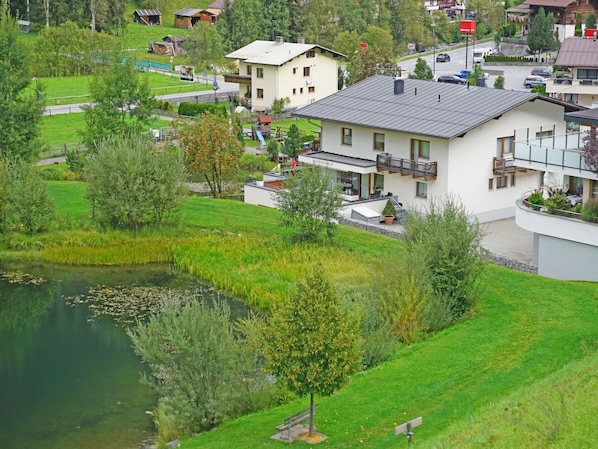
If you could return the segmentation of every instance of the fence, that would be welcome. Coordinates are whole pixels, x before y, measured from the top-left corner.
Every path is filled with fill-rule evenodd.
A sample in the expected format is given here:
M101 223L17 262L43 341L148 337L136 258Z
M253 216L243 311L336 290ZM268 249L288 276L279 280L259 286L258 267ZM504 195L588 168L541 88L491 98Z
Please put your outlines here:
M87 147L81 142L67 142L69 143L58 144L54 144L46 145L43 149L39 154L40 159L45 159L57 157L63 157L67 155L67 152L82 152L87 151Z

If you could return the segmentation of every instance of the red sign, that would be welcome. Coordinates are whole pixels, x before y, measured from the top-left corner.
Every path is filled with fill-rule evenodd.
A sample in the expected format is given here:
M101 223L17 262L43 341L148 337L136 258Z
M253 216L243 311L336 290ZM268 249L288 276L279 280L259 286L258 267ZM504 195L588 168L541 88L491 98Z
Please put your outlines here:
M460 33L463 34L471 35L475 34L476 30L476 22L472 20L461 20L460 23Z
M597 29L592 29L586 28L585 31L584 37L587 39L592 39L596 37Z

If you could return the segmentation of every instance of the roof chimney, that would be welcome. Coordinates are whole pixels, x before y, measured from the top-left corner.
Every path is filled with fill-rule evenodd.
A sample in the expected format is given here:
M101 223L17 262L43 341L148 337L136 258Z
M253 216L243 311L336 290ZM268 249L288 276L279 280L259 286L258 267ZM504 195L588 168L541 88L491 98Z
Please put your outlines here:
M283 40L283 36L276 36L276 43L279 44L283 43L284 42Z
M402 94L404 91L404 86L405 78L396 77L395 79L394 77L394 94L397 95Z
M303 36L299 36L298 38L297 36L297 43L300 44L305 44L305 38Z

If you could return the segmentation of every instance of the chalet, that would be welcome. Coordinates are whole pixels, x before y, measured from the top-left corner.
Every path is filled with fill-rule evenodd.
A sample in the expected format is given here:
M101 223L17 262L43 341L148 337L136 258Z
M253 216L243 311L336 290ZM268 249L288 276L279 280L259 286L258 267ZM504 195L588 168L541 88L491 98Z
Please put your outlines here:
M158 26L162 24L161 14L159 10L155 9L138 9L140 10L135 10L133 16L133 20L135 23L147 25L156 25Z
M252 111L265 111L271 109L274 99L288 99L286 105L289 109L307 105L336 92L338 88L338 60L346 58L342 54L318 45L305 43L303 39L296 43L284 42L281 36L274 41L256 41L229 54L225 57L238 61L239 73L225 75L225 82L239 83L239 96L250 99Z

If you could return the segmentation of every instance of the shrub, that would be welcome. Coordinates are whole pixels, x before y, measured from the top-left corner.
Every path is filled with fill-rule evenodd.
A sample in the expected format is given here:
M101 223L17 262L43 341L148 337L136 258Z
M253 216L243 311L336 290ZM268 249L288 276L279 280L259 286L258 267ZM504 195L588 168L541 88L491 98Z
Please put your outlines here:
M589 200L583 204L581 211L581 215L583 220L590 222L598 222L598 200Z
M382 211L382 215L385 217L394 217L396 213L396 209L392 202L389 200L387 200L386 204L383 210Z
M208 112L224 117L228 116L227 108L225 103L214 104L210 103L202 104L198 104L183 102L178 106L178 114L184 116L189 116L194 117L201 114Z
M544 205L547 209L547 212L551 214L555 212L555 210L570 210L570 201L565 194L554 194L544 201Z
M544 203L544 199L543 194L541 190L535 190L533 193L528 196L527 200L530 204L538 206L542 206Z

